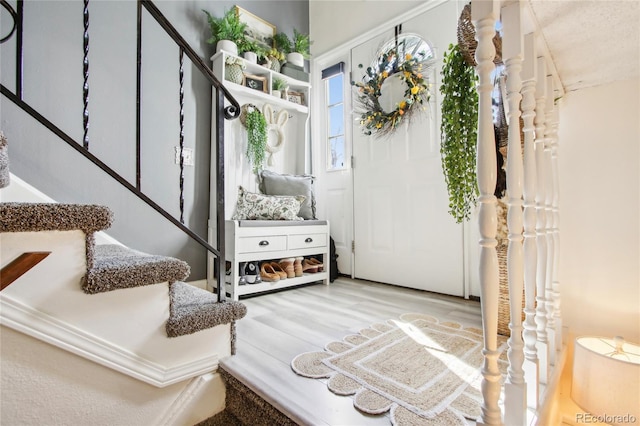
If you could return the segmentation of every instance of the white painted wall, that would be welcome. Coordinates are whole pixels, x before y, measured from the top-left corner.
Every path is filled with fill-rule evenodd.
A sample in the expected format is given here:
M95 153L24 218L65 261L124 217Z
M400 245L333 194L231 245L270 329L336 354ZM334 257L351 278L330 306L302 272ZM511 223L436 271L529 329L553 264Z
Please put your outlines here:
M639 80L635 79L567 93L561 103L559 138L560 206L560 281L564 322L575 335L590 333L609 336L622 335L629 341L640 342L640 232L639 223L640 161Z
M314 42L311 48L311 52L315 56L325 53L329 50L335 48L348 41L376 28L380 25L387 22L392 18L410 10L415 7L425 2L421 0L399 1L371 1L361 0L345 1L323 0L309 0L310 25L309 26L311 38Z

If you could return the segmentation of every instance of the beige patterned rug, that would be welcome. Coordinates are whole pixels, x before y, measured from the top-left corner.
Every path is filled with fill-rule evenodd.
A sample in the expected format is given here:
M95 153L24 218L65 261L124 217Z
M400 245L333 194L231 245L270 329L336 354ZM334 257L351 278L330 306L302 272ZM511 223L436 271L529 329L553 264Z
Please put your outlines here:
M404 314L399 319L373 325L357 334L347 336L340 342L332 342L326 345L325 351L299 354L291 363L292 369L299 375L312 378L329 378L327 385L330 390L339 395L354 395L354 407L368 414L382 414L389 412L392 425L468 425L467 419L474 420L480 416L481 394L480 390L482 357L482 330L475 328L466 328L452 321L442 322L434 317L421 314ZM499 362L502 373L506 374L506 338L498 335L498 346L501 353Z

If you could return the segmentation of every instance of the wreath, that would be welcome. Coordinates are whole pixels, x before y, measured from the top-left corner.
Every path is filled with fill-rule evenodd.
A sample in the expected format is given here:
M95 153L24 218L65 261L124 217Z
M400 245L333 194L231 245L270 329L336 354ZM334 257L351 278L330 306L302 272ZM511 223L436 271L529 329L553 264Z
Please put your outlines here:
M364 134L369 135L374 133L378 136L389 135L403 122L410 119L417 111L425 109L419 106L430 100L427 82L423 75L426 67L425 62L408 53L401 59L396 50L392 49L380 55L376 67L368 67L362 82L351 82L358 90L356 102L357 108L361 112L360 123ZM395 105L395 109L389 112L384 110L380 103L380 97L382 93L383 84L392 76L403 81L406 86L403 99Z

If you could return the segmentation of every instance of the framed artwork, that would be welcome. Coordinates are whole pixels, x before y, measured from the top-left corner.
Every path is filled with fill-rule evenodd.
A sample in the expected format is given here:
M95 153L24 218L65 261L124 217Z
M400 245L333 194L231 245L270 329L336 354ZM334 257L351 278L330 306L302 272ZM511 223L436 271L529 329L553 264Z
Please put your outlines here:
M256 42L267 50L274 46L274 37L276 33L276 27L257 16L238 6L235 7L236 12L241 22L247 24L245 31L245 35L250 39Z
M293 103L300 105L305 105L304 93L292 91L289 91L288 94L287 100Z
M245 72L244 77L244 86L249 87L249 88L267 93L268 91L267 77L263 76L247 74Z

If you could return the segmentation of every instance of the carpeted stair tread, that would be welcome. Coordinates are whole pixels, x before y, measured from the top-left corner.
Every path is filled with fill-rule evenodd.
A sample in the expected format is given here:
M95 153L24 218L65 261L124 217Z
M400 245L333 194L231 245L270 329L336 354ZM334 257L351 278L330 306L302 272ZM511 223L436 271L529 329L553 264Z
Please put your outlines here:
M56 230L60 231L81 230L88 235L109 228L113 221L113 214L110 209L104 206L96 205L45 203L26 203L11 202L7 203L0 203L0 232L32 232Z
M219 325L231 323L244 317L247 312L246 306L239 302L230 301L218 302L215 294L183 282L175 282L170 285L170 316L166 324L166 329L168 337L175 337L190 334Z
M185 262L175 258L165 256L148 254L115 244L95 245L89 265L92 265L88 270L82 281L82 287L85 292L91 294L119 289L136 287L166 282L172 282L186 279L190 272L190 266Z

